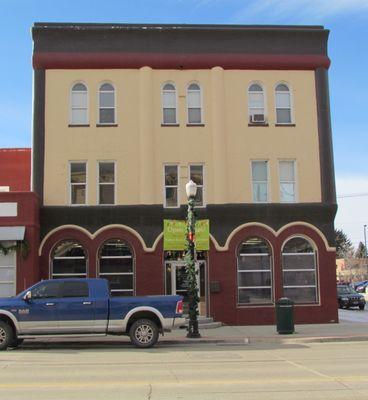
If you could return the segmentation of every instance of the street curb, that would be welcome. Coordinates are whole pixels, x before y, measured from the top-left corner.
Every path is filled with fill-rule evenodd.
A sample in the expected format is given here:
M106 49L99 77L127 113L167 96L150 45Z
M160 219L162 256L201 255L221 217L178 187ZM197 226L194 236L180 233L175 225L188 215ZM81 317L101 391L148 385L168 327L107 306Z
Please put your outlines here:
M182 338L174 338L170 339L164 338L157 343L157 347L173 346L180 347L184 347L202 345L229 346L241 346L263 344L305 344L312 343L355 342L368 341L368 335L344 336L323 336L325 337L311 336L299 337L292 335L276 337L239 337L217 338L200 338L196 339ZM59 346L66 346L86 348L96 346L105 346L107 348L131 345L129 340L94 340L82 338L79 340L74 339L68 340L56 338L52 338L44 341L36 340L27 340L20 348L28 349L35 348L47 348Z

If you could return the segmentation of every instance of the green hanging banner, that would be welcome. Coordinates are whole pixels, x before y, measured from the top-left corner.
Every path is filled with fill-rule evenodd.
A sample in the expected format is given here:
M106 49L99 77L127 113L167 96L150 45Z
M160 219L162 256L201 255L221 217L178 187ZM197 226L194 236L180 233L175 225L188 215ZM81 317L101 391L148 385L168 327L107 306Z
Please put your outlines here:
M196 250L209 250L209 220L207 219L205 220L197 220L195 226L195 244Z
M177 251L185 250L186 244L186 221L180 220L164 220L164 250L179 250ZM196 250L209 250L209 220L197 220L195 227L195 240Z
M164 220L164 250L184 250L186 243L186 225L185 221L177 220Z

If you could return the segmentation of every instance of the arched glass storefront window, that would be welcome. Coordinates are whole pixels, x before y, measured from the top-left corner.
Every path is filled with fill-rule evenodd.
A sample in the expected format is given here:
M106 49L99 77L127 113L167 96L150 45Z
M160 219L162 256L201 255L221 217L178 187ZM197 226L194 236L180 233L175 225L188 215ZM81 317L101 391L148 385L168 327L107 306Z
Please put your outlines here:
M283 248L282 255L283 281L284 295L297 303L313 303L318 301L317 279L316 268L316 256L314 248L310 242L304 238L300 237L294 237L286 242Z
M99 277L107 279L110 283L111 292L113 296L134 296L134 256L130 247L123 241L119 239L112 239L104 243L101 248L99 256Z
M60 278L86 278L87 274L87 259L85 251L81 244L79 242L72 240L65 240L57 245L53 253L51 261L51 279Z
M250 237L240 245L237 261L238 281L238 304L260 304L269 303L273 301L272 280L272 257L269 245L264 239L257 237Z

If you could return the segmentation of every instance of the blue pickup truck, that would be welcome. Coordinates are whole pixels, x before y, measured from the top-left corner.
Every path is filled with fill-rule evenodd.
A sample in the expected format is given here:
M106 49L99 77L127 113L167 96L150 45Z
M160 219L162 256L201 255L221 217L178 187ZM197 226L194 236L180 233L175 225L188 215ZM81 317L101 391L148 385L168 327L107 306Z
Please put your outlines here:
M129 335L132 343L138 347L148 348L157 343L159 334L184 324L182 296L174 296L111 297L108 280L102 279L57 279L41 281L15 297L0 299L0 350L4 350L8 347L17 347L25 338L30 338L50 336L93 335Z

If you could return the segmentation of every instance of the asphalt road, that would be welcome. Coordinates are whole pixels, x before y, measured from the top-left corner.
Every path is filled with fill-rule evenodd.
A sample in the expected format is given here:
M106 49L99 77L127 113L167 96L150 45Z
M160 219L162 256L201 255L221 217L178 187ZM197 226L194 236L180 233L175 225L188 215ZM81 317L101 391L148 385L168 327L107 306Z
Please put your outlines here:
M217 345L163 346L147 350L137 350L127 343L106 347L97 344L81 345L46 345L39 347L21 348L0 353L0 398L8 400L20 399L57 400L101 399L106 400L190 400L244 400L335 399L368 399L368 371L367 366L368 342L343 342L288 345L265 345L221 346Z
M339 321L342 323L346 322L363 323L368 323L368 306L367 304L364 310L359 310L359 308L352 308L347 310L345 309L340 309L339 312Z

